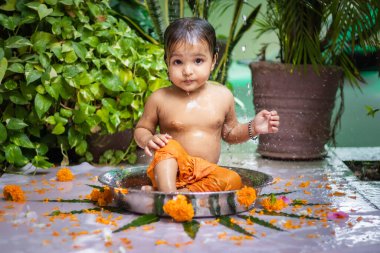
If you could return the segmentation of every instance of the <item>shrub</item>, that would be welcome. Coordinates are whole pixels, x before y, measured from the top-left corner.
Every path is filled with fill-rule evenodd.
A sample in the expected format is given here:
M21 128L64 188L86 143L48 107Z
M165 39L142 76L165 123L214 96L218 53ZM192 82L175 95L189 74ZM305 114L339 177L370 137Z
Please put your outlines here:
M9 1L1 6L0 19L0 144L0 161L3 167L20 167L30 163L36 167L47 168L53 166L46 155L49 150L59 148L67 159L68 150L73 150L82 160L93 161L93 156L88 150L88 136L95 134L110 134L132 128L141 115L145 100L150 93L163 86L168 85L162 48L144 41L122 20L110 14L110 9L106 1L63 0L29 1ZM133 141L127 151L114 152L113 164L123 161L136 162L135 145Z

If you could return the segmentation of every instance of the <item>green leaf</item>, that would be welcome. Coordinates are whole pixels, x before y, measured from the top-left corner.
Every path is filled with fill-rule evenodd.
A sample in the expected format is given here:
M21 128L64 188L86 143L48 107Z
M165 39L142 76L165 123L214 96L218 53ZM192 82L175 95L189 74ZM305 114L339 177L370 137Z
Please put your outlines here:
M7 138L7 131L5 126L0 122L0 144L4 142Z
M13 81L15 80L9 79L11 80L7 80L4 84L4 87L8 90L13 90L17 88L17 82Z
M104 191L104 187L102 186L90 184L85 184L88 186L92 188L94 188L100 190L100 192L103 192Z
M28 63L25 68L25 74L27 82L27 84L29 84L35 81L41 77L42 73L37 70L34 69L33 65Z
M40 4L37 11L38 11L38 14L41 21L44 17L45 17L49 15L53 12L53 9L49 8L44 4Z
M238 215L238 217L243 219L246 220L250 220L252 222L265 227L273 229L280 231L286 231L264 220L262 220L256 217L243 215Z
M57 126L56 124L52 131L52 134L59 135L63 134L65 132L65 128L62 123L58 123Z
M31 164L37 168L47 169L53 167L54 164L47 161L48 158L44 156L36 155L32 160Z
M16 118L10 118L6 120L7 125L7 129L14 130L19 130L24 128L28 126L29 125L25 123L24 120Z
M81 140L77 146L75 148L75 152L80 155L84 155L86 153L88 146L86 141L85 140Z
M104 86L108 89L112 91L124 91L123 84L119 78L118 76L114 75L111 72L105 71L104 70L101 81Z
M151 223L158 222L160 219L157 215L153 214L147 214L140 216L129 223L113 231L113 233L116 233L127 229L133 227L138 227L144 225L150 224Z
M133 102L134 98L135 95L133 93L129 92L123 92L120 96L120 105L125 106L129 105Z
M39 31L41 32L36 32L32 35L31 40L31 41L33 44L33 49L40 54L43 54L50 43L55 42L56 40L53 34L47 33L48 32Z
M65 59L64 59L66 63L74 63L78 58L75 52L76 51L71 51L65 54Z
M73 41L72 46L76 54L82 61L86 61L86 60L85 57L86 59L87 50L85 46L79 43L74 42Z
M89 211L101 211L101 208L97 207L95 208L85 209L79 210L75 210L68 212L61 212L60 210L56 210L50 213L48 216L57 216L61 214L78 214L87 213ZM49 202L52 202L50 199Z
M188 235L190 238L195 239L197 233L200 227L200 223L199 222L195 220L191 220L191 221L184 222L183 225L184 230Z
M24 73L24 65L23 65L20 63L14 63L12 64L8 67L9 72L10 71L16 73ZM1 77L0 80L1 82Z
M15 9L17 0L6 0L5 3L6 4L1 5L0 8L1 9L5 11L14 11Z
M270 212L266 210L262 210L262 211L257 210L256 213L264 212L263 213L263 214L273 216L279 216L295 218L303 218L315 220L320 220L320 218L316 217L308 216L293 214L286 213L282 212L276 212L274 211Z
M50 97L42 95L43 94L37 94L34 101L34 104L36 112L39 118L41 119L44 114L49 110L52 104L52 101Z
M2 80L4 76L8 66L8 62L6 58L5 57L1 59L0 62L0 85L2 82Z
M17 92L13 92L15 93L11 93L13 94L9 96L10 101L12 101L12 103L19 105L24 105L29 104L29 101L21 94Z
M14 143L16 145L21 147L30 148L34 148L34 144L32 143L27 135L23 133L17 133L11 136L10 137L10 141Z
M226 226L226 227L231 229L235 231L243 234L246 235L250 236L255 237L254 235L250 233L240 226L232 222L231 223L231 218L227 216L221 216L218 218L218 222L222 225Z
M5 40L5 47L8 48L19 48L27 46L32 46L32 43L27 39L21 36L13 36Z
M273 196L286 195L294 192L298 192L296 191L290 191L286 192L280 192L276 193L262 194L259 196L260 198L263 197Z
M28 163L28 159L27 158L23 156L21 149L17 146L13 144L9 144L11 145L6 146L4 150L5 152L5 157L8 162L17 166L23 166Z

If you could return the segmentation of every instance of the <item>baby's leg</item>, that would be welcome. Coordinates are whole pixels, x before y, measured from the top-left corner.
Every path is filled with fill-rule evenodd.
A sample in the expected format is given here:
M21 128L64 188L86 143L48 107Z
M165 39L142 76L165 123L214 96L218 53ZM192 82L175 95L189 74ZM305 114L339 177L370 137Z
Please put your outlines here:
M170 158L161 161L157 163L154 169L155 178L157 183L157 187L159 191L166 192L174 192L177 190L176 187L176 180L177 176L178 166L176 159L172 158Z

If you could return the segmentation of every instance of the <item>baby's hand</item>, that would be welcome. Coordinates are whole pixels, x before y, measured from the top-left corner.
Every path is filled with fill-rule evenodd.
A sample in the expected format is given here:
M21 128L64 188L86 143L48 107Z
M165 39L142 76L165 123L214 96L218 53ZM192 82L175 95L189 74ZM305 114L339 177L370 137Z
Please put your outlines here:
M168 143L169 139L173 139L172 138L169 134L155 134L157 135L153 135L145 147L144 150L147 155L152 156L152 151L150 150L157 150L162 147L163 147Z
M277 112L273 111L261 110L255 117L253 121L253 129L256 134L261 134L274 133L278 132L278 129L280 122L279 123L280 118Z

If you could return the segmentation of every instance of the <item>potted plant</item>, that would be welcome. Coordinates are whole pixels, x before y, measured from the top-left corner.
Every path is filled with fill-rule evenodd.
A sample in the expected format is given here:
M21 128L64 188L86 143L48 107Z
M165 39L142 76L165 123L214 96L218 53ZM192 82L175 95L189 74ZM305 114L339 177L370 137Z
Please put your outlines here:
M73 151L79 157L79 161L93 161L94 157L91 148L102 141L90 141L92 136L102 136L130 131L141 115L145 100L150 93L163 86L168 85L163 58L163 49L140 38L125 21L110 14L111 9L105 1L90 0L86 1L68 0L52 1L9 1L0 7L0 160L2 168L20 167L30 163L36 167L47 168L53 166L47 155L52 151L63 153L63 164L67 164L69 150ZM131 138L123 137L117 141L123 145L121 150L107 150L99 161L115 164L124 161L132 163L136 161L135 145Z
M267 0L267 11L263 19L258 21L260 34L269 31L274 31L278 39L280 47L279 56L280 62L254 62L250 64L254 94L254 104L257 111L264 108L277 110L281 118L281 125L278 134L260 136L257 152L266 157L285 159L316 159L321 158L326 154L325 145L329 140L334 140L334 135L341 115L343 111L343 77L347 78L351 83L356 85L363 80L350 58L356 45L360 45L363 49L367 46L379 47L379 20L380 2L375 0L361 1L319 0L307 1ZM331 125L331 119L338 87L340 89L341 105Z

